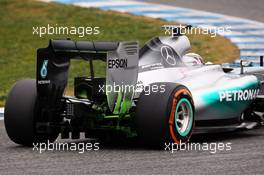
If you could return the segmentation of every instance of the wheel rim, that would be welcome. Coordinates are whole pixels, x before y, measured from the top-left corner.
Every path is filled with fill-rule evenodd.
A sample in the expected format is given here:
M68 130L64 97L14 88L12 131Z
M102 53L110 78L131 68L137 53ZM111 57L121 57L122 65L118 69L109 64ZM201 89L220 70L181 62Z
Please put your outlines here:
M178 103L176 107L175 114L174 112L175 124L176 128L179 134L184 137L184 136L188 135L192 127L193 117L193 113L192 106L188 99L184 98L182 98Z

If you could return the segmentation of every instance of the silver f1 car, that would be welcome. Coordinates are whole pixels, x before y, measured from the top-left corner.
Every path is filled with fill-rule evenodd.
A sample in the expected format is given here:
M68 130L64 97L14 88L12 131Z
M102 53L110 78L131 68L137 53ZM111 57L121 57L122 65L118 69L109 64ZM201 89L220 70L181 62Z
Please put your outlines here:
M190 46L190 42L186 36L176 33L172 36L157 37L152 39L139 50L137 42L100 42L61 40L51 40L47 48L37 49L37 65L36 80L20 80L13 87L8 96L5 109L5 124L6 130L11 140L18 144L27 145L38 142L54 141L60 133L62 138L69 138L76 139L80 138L80 133L85 133L85 137L104 139L114 136L138 137L145 143L155 145L163 144L165 142L187 142L191 136L193 132L218 131L222 129L249 128L261 125L263 121L264 67L246 67L242 62L240 68L225 68L220 65L206 64L199 54L186 53ZM90 63L90 77L76 77L74 83L74 97L65 96L64 92L67 84L70 61L77 58L84 59ZM106 61L106 77L98 77L94 76L93 60L99 60Z

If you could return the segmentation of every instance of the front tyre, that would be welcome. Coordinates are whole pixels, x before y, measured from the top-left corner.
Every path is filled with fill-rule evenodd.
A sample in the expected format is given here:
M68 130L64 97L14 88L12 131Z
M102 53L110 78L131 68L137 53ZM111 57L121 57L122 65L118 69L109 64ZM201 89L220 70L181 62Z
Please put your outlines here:
M175 142L173 143L187 142L191 136L194 126L194 106L191 94L189 90L185 86L173 83L159 83L155 86L164 86L165 90L164 92L157 92L147 93L143 91L141 94L137 104L136 117L136 122L138 134L141 140L145 144L155 146L159 146L164 145L165 142Z
M37 95L36 80L20 80L13 86L8 95L5 106L4 120L6 131L10 139L15 143L27 146L31 146L35 142L44 142L49 141L53 142L57 137L59 133L58 132L50 134L37 134L35 130L36 122L36 118L37 108L36 110Z

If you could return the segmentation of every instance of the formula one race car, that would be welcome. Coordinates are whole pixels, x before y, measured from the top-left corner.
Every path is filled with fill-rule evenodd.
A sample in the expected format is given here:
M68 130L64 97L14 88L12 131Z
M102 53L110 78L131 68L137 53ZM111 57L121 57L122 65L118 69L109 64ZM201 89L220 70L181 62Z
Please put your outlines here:
M4 121L7 133L11 140L18 144L27 145L38 142L54 141L60 133L62 138L69 138L76 139L80 138L80 133L84 133L87 138L105 139L114 136L138 137L145 143L153 145L159 145L165 142L187 142L191 136L193 132L218 131L222 129L249 128L263 124L264 100L264 67L245 67L242 61L241 68L225 68L220 65L206 64L198 54L191 53L185 54L190 47L190 43L187 37L175 32L173 36L156 37L150 40L140 49L137 42L101 42L62 40L50 40L48 48L41 48L37 50L37 65L36 80L21 80L16 83L11 90L6 101ZM74 97L64 96L64 93L68 79L68 72L71 59L82 59L88 61L90 65L90 77L76 77L74 83ZM94 73L93 60L101 60L106 62L106 77L96 77Z

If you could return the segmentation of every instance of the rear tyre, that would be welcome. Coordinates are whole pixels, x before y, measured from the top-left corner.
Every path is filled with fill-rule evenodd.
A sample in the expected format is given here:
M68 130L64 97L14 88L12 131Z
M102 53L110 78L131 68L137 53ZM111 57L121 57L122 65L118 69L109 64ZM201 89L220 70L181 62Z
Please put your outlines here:
M35 130L36 122L36 115L37 111L36 107L37 97L36 80L20 80L13 86L8 95L5 106L4 120L6 131L10 139L15 143L27 146L31 146L35 142L47 142L48 140L52 142L55 141L58 136L59 132L57 132L50 134L37 134Z
M155 146L162 146L166 142L173 142L178 144L181 142L187 142L191 136L194 126L194 107L192 97L190 92L185 86L173 83L160 83L154 84L160 87L163 86L166 91L153 93L155 92L149 94L143 91L141 94L137 104L136 117L136 121L137 129L139 137L143 143L148 145Z

